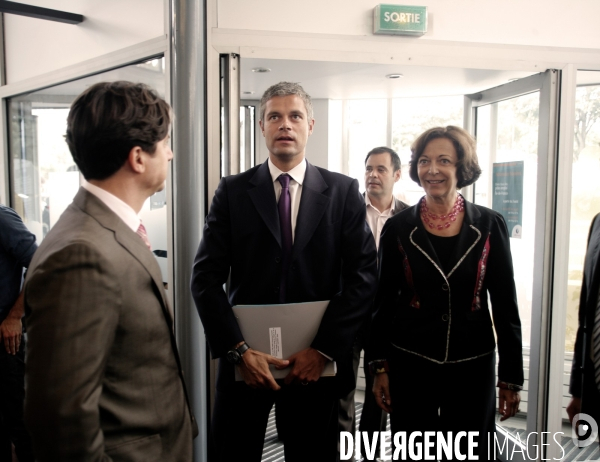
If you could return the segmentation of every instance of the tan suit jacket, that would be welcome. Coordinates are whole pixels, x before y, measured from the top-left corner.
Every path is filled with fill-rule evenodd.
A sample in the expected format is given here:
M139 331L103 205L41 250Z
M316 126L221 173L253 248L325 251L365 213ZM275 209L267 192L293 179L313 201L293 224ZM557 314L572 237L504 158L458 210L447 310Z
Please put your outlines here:
M25 415L27 425L31 433L38 462L51 461L192 461L192 435L198 431L189 405L173 331L173 317L166 300L160 270L154 257L137 234L96 197L82 188L36 252L29 268L25 290L28 337Z

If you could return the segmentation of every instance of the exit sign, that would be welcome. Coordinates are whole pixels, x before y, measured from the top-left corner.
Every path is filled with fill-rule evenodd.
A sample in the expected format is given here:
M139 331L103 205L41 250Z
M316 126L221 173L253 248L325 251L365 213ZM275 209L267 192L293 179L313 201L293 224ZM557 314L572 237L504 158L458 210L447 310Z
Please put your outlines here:
M421 6L408 6L402 5L380 4L375 7L374 12L374 34L381 34L406 35L417 36L424 35L427 31L427 7Z

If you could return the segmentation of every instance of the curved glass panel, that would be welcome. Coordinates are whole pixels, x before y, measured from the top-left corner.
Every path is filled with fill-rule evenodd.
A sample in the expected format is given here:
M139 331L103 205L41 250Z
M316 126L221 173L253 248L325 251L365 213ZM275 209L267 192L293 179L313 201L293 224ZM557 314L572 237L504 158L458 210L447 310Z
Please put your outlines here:
M97 82L123 80L145 83L153 88L164 98L166 87L164 58L156 58L142 62L33 92L13 97L7 100L9 120L9 143L11 191L11 205L19 214L28 228L35 234L39 244L71 202L84 180L72 158L64 138L66 130L66 121L70 106L77 96L87 88ZM152 247L163 274L163 280L168 281L167 260L167 195L164 189L147 200L140 214L147 230Z

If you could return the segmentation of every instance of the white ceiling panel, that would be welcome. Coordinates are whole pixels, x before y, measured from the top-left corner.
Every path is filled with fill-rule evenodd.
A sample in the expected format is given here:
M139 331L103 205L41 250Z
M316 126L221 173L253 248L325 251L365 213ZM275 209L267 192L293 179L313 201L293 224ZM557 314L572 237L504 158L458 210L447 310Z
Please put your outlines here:
M242 99L258 99L269 86L280 81L299 82L313 98L337 99L396 98L469 94L506 83L511 80L529 76L529 72L474 69L406 66L334 62L241 58L241 85ZM402 78L392 80L385 77L389 74L403 74ZM264 73L252 72L256 68L269 68L272 72Z

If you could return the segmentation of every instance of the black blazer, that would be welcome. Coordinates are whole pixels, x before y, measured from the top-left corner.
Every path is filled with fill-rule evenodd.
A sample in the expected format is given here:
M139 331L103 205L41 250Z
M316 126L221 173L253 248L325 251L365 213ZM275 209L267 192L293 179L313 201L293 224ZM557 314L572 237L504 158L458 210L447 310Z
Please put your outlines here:
M570 393L576 397L582 397L583 370L593 375L594 367L590 352L595 315L600 285L600 224L599 215L595 216L592 222L588 238L588 246L585 259L579 309L579 327L577 333L570 382Z
M354 338L372 303L376 287L376 253L374 241L365 219L364 201L358 191L358 182L346 176L315 167L308 163L302 190L286 292L287 302L300 302L331 300L312 345L316 349L338 361L338 375L345 378L344 389L351 385L352 374L344 374ZM213 357L223 357L230 348L243 338L230 306L241 304L278 304L282 251L280 241L280 228L275 193L267 162L243 173L222 179L214 196L194 265L192 279L192 291ZM222 288L230 274L229 299Z
M375 315L369 359L386 359L389 353L398 349L413 353L440 364L466 360L494 352L495 342L492 321L488 307L488 291L490 296L500 358L498 370L500 379L509 383L523 385L521 330L507 227L501 215L491 210L465 201L465 215L453 257L454 267L445 274L421 221L418 204L390 218L384 227L379 248L380 270L380 282L375 305Z

